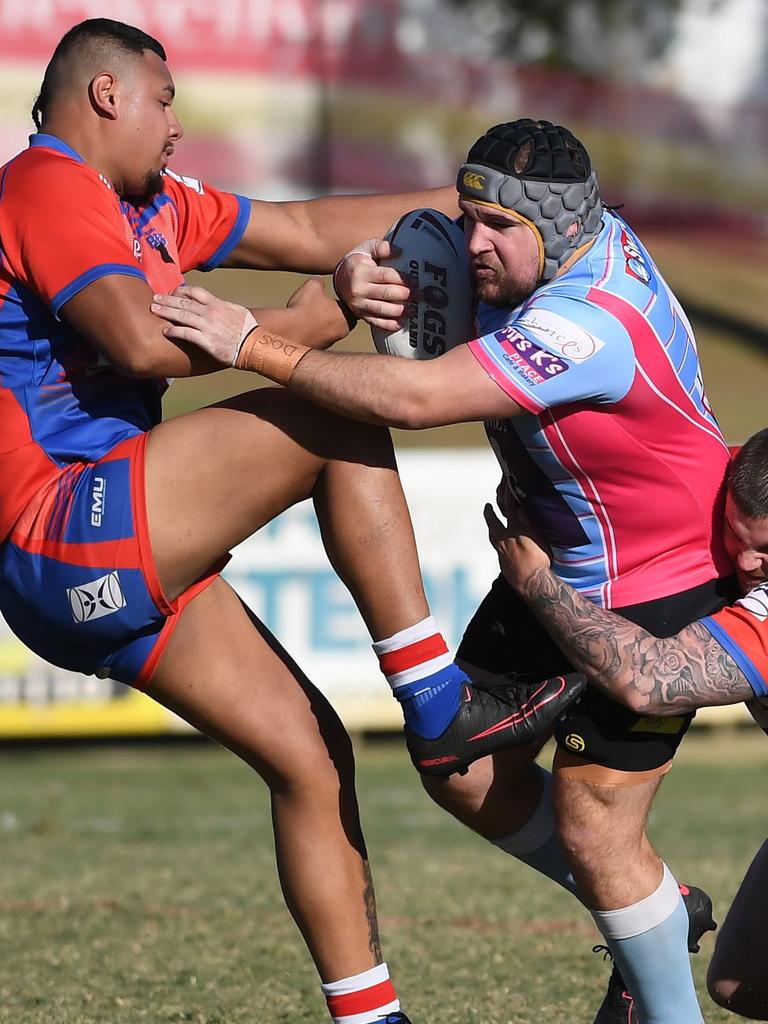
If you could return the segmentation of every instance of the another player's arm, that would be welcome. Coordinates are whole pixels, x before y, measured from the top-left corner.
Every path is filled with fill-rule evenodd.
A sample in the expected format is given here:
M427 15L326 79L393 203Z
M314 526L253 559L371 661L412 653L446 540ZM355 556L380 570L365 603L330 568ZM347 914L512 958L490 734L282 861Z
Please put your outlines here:
M222 369L222 364L194 345L166 336L167 326L149 311L154 297L149 285L138 277L123 275L107 275L86 286L61 307L60 316L101 352L114 368L127 375L137 377L182 377L208 374ZM309 318L302 309L290 304L284 309L257 310L259 322L277 333L287 334L306 345L329 344L346 334L348 326L337 305L329 300L313 304L317 314ZM312 295L322 291L322 285L315 280L304 285ZM243 309L235 307L238 311L237 332L243 324Z
M459 213L455 185L415 192L383 195L337 196L301 201L279 203L251 200L251 212L248 224L240 241L221 265L225 267L296 271L311 274L326 274L331 272L340 258L363 239L382 236L403 213L421 206L432 207L454 217Z
M541 569L531 576L520 593L576 668L585 673L600 689L638 713L659 716L666 716L689 712L701 707L727 705L751 700L754 696L753 689L736 663L703 625L695 622L671 638L659 639L618 615L598 608L562 581L549 569Z
M701 707L725 705L751 700L755 694L745 676L727 652L700 623L694 623L672 637L661 639L614 613L599 608L554 575L548 558L529 523L512 502L507 503L508 526L503 525L488 505L485 512L491 541L498 552L501 568L508 581L526 601L569 660L600 689L638 714L666 716L689 712Z
M522 414L524 410L493 381L465 345L458 346L437 359L421 361L377 354L340 353L311 350L301 356L287 381L283 375L283 350L296 355L295 336L287 335L282 339L272 339L258 366L246 366L287 385L294 392L333 411L366 422L409 429L421 429L454 423L513 417ZM159 297L152 311L171 322L167 335L184 343L198 344L225 364L232 363L240 339L230 320L232 307L199 287ZM297 309L304 309L308 318L317 315L321 306L337 307L327 295L303 295L303 288L297 295ZM273 377L270 362L273 356L280 373Z

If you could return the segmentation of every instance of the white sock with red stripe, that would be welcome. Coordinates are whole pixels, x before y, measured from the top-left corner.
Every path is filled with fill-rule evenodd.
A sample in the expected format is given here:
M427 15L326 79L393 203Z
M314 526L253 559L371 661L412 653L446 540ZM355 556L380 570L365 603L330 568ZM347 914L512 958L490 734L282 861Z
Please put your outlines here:
M430 616L386 639L375 642L372 647L379 659L381 669L402 707L406 724L414 732L427 739L433 739L442 734L458 712L461 688L468 678L451 657L444 639L437 629L434 618Z
M381 1024L389 1014L399 1011L400 1005L385 962L362 973L330 983L321 985L334 1024Z

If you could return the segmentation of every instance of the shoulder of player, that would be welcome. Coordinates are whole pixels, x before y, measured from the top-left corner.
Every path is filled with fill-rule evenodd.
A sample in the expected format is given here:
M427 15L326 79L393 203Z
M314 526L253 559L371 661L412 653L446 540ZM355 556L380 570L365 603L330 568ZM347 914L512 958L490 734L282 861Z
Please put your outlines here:
M35 147L24 151L6 165L1 198L5 201L17 199L37 204L57 201L70 206L82 197L91 203L105 201L117 206L117 198L109 181L92 167L67 155L42 147Z

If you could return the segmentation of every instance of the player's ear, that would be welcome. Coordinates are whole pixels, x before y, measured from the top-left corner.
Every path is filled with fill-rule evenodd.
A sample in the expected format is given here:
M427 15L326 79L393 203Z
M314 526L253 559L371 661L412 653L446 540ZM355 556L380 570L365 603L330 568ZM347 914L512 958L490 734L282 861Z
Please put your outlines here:
M92 79L88 87L89 99L92 107L99 116L112 120L117 118L117 81L114 75L108 72L102 72Z

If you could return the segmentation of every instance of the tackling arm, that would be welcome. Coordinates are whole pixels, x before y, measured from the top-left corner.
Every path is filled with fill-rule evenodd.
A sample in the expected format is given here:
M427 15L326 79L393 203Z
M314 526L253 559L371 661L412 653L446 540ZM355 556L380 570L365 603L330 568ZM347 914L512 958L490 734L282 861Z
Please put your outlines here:
M693 623L671 638L660 639L618 615L597 607L559 579L550 569L540 569L529 578L520 593L573 664L604 692L640 714L666 716L689 712L705 706L717 706L749 701L754 695L752 688L734 661L701 623Z
M460 345L434 360L413 360L392 356L316 351L296 352L295 335L281 338L271 337L252 365L237 361L238 368L257 369L261 374L288 386L292 391L335 412L370 423L413 429L521 415L523 411L487 374L466 345ZM168 337L200 346L226 365L234 364L240 349L240 327L245 310L222 301L201 288L191 288L156 298L151 310L174 325L166 329ZM294 309L309 320L317 314L318 306L330 304L339 314L335 303L320 293L310 291L305 284L294 296ZM284 357L289 349L292 362L290 376L286 378ZM236 325L231 319L233 309L241 310Z
M599 608L557 577L530 523L511 500L504 505L509 525L503 525L489 505L485 511L491 542L498 552L502 573L528 604L575 668L584 673L594 685L638 714L664 716L686 713L701 707L732 704L751 700L755 693L734 660L700 623L694 623L670 638L658 638L613 612Z
M329 274L345 253L363 239L382 236L403 213L422 206L438 209L453 217L459 214L455 185L415 192L386 195L335 196L296 202L277 203L252 200L250 219L242 238L222 266L254 269L285 270L311 274Z

